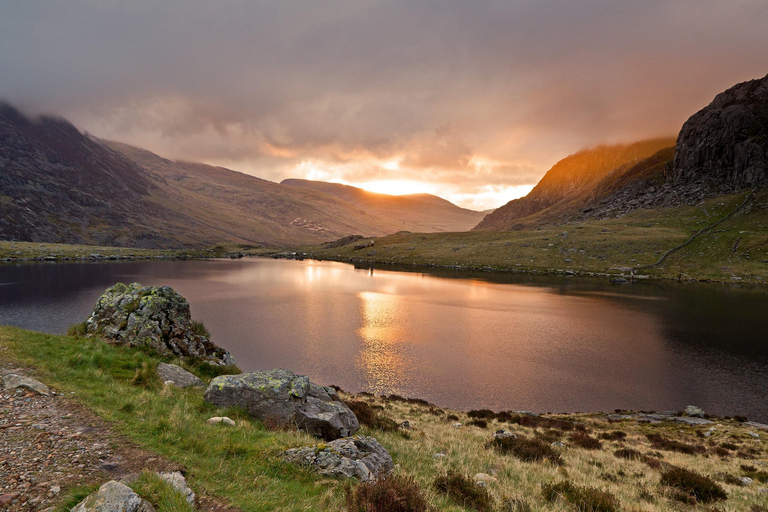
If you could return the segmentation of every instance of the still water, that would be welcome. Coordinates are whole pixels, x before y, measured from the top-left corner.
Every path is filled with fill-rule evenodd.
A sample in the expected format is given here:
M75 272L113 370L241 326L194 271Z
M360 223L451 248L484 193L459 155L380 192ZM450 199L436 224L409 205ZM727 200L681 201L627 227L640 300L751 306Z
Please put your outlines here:
M0 267L0 323L53 333L63 333L70 324L86 319L101 291L115 282L170 285L190 301L193 317L205 321L214 341L232 352L243 371L285 367L321 383L338 385L347 390L421 397L442 406L464 409L481 408L561 412L629 410L679 410L692 403L718 415L742 414L759 421L768 421L768 296L767 292L710 285L681 285L673 283L610 284L605 280L439 272L422 273L356 269L350 265L330 262L248 259L232 260L20 265Z

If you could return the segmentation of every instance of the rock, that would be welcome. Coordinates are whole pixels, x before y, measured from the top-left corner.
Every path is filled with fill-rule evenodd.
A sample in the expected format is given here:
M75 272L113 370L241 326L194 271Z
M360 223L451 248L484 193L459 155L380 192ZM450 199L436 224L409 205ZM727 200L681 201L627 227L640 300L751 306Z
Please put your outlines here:
M327 440L331 440L352 435L359 429L359 423L353 412L342 402L334 400L335 392L330 393L331 388L324 388L310 383L308 377L295 374L288 370L277 369L236 375L219 376L212 380L205 392L204 397L207 402L222 407L238 406L244 409L252 416L270 425L277 426L296 424L299 428Z
M452 424L452 427L456 429L461 428L463 424L459 422L457 422Z
M49 493L54 496L58 495L60 493L61 489L61 487L57 485L55 486L54 486L49 489Z
M748 486L752 484L753 483L753 479L748 477L740 477L739 480L742 486Z
M73 508L72 507L71 512L138 512L141 508L143 500L138 494L125 485L115 481L109 481Z
M564 443L563 443L559 441L556 441L550 444L553 447L563 448L565 447Z
M705 414L703 410L696 406L690 405L689 405L685 407L685 411L684 411L687 416L696 417L704 417Z
M354 436L340 439L324 444L301 448L287 450L284 454L285 459L289 462L300 464L314 468L322 475L356 478L364 482L374 481L389 474L394 468L391 457L385 448L375 439L371 437Z
M235 426L236 424L233 420L228 417L212 417L205 421L207 423L212 425L217 424L222 424L230 426Z
M514 433L507 431L503 429L499 429L493 434L493 438L495 439L512 438L516 438L516 436Z
M118 463L114 462L103 462L100 464L100 468L105 471L110 472L117 472L120 470L120 466Z
M410 422L408 420L404 420L406 421L401 422L399 426L400 429L406 430L410 430L411 428Z
M628 281L626 278L622 277L618 276L620 277L614 277L610 279L610 282L615 284L622 283L627 283Z
M43 396L50 396L50 390L46 385L34 379L16 374L5 374L2 379L3 388L7 390L20 389L24 389Z
M157 373L161 380L162 380L166 383L170 382L172 384L182 388L191 387L203 387L204 385L202 380L190 372L176 365L159 362L157 366Z
M336 401L322 401L316 398L308 397L306 403L301 406L296 413L295 418L298 427L307 432L327 440L332 440L353 435L359 428L358 419L348 406L342 402Z
M12 493L11 493L0 495L0 507L6 507L9 505L16 499L20 496L20 493L16 492Z
M715 423L711 420L708 420L703 418L695 417L674 417L670 419L674 422L681 423L692 425L705 425Z
M477 484L488 485L486 484L494 483L499 480L495 477L485 473L478 473L473 476L473 481Z
M99 298L91 315L86 322L87 334L100 336L108 342L132 347L147 346L164 355L172 355L197 358L221 365L234 364L234 360L229 352L213 344L207 336L195 333L191 319L189 304L186 299L169 287L145 287L137 283L129 285L118 283L107 289Z
M177 471L173 472L164 472L158 473L158 476L167 482L183 496L190 505L194 505L196 495L187 484L184 476L180 472Z
M433 456L433 458L440 459L447 457L447 454L441 452L439 453L435 453Z
M750 431L749 434L752 437L756 439L759 439L760 437L761 436L757 433Z

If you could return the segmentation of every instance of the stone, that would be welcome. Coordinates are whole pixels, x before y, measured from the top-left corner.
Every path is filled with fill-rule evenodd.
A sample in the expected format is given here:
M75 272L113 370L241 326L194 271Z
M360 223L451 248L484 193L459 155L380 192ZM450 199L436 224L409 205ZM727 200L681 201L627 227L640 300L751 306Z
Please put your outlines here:
M352 435L359 429L359 423L354 413L343 402L334 400L335 390L311 384L307 376L297 375L287 369L270 370L233 375L219 376L212 380L204 394L206 402L222 407L238 406L244 409L253 417L271 426L282 426L293 424L310 433L326 440L331 440Z
M86 331L89 335L102 337L106 342L134 347L145 346L151 348L162 355L169 355L198 358L219 365L230 365L235 363L230 353L214 344L207 336L196 333L191 318L189 304L186 299L169 287L146 287L136 283L128 285L118 283L107 289L99 298L92 313L86 322Z
M550 444L553 447L563 448L565 447L564 443L563 443L559 441L556 441Z
M12 492L14 493L9 493L1 495L0 496L0 507L6 507L9 505L20 496L20 493L16 492Z
M686 406L684 411L687 416L694 417L699 417L703 418L705 414L703 410L700 408L696 406L692 405L687 405L689 406Z
M507 431L503 429L498 429L493 435L494 440L495 439L512 438L516 438L516 436L514 433Z
M760 437L761 436L757 433L751 431L747 433L752 437L756 439L759 439Z
M50 396L50 390L46 385L34 379L25 376L14 374L5 374L2 379L3 388L7 390L21 389L45 396Z
M435 453L433 456L433 458L440 459L447 457L447 454L441 452L439 453Z
M476 484L481 484L485 485L499 481L497 478L488 474L484 473L478 473L474 475L473 480Z
M386 449L373 437L354 436L340 439L324 444L287 450L284 455L286 461L314 468L318 473L328 476L355 478L364 482L372 482L389 474L394 468L391 457Z
M753 479L748 477L740 477L739 480L742 486L748 486L752 484L753 483Z
M459 422L457 422L452 424L452 427L456 429L461 428L463 424Z
M114 481L109 481L102 485L98 490L91 494L72 509L71 512L139 512L143 501L141 497L124 484Z
M322 401L316 398L308 397L306 403L301 406L296 413L295 420L300 429L329 441L354 434L359 428L358 419L348 406L342 402L336 401Z
M195 375L188 371L176 365L159 362L157 366L157 374L167 385L168 381L172 384L182 388L191 387L203 387L204 385L203 381Z
M185 498L190 505L194 505L196 495L188 485L184 477L180 472L176 471L174 472L165 472L157 473L159 477L167 482Z
M236 424L233 420L228 417L212 417L207 420L206 421L207 424L213 425L218 424L222 424L230 426L235 426Z
M706 425L715 423L711 420L708 420L703 418L695 417L687 417L681 416L683 417L676 417L670 418L672 422L681 423L697 426L700 425Z
M404 420L406 421L401 422L399 426L400 429L406 430L410 430L411 428L410 422L408 420Z

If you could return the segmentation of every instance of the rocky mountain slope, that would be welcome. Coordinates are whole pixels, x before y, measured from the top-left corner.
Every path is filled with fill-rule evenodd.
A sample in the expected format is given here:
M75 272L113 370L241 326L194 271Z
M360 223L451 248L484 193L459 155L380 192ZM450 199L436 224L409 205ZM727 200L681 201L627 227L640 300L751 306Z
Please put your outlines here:
M279 184L223 168L187 162L175 162L124 144L103 141L84 134L64 119L51 117L29 119L11 106L2 104L0 110L0 239L11 240L155 248L185 248L207 246L223 242L277 246L323 242L354 234L378 236L403 230L424 230L425 223L409 222L406 215L377 215L351 203L317 190ZM470 222L459 215L457 221L447 220L440 227L455 230L468 229Z
M578 152L563 159L554 165L528 195L522 198L513 200L485 217L474 229L479 230L500 230L509 229L518 224L520 219L528 217L558 204L573 202L583 198L589 194L600 181L616 169L624 169L652 155L662 149L674 145L674 139L654 139L627 145L602 146Z
M483 218L484 213L462 208L442 198L429 194L414 194L398 196L371 192L357 187L334 183L299 179L285 179L280 184L317 190L351 203L372 214L399 222L404 226L403 230L423 232L454 231L468 231Z

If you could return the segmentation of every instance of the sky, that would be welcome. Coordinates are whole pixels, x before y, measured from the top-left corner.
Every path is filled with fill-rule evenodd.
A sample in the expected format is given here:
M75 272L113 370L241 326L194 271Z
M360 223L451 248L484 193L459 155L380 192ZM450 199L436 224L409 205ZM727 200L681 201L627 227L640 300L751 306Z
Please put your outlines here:
M30 114L58 114L98 137L130 143L169 158L220 165L268 179L307 178L351 184L386 193L431 192L472 209L494 208L528 192L555 162L579 150L597 145L676 135L685 120L729 86L768 74L768 0L584 0L574 1L524 0L390 0L155 1L71 0L66 2L0 0L0 97Z

